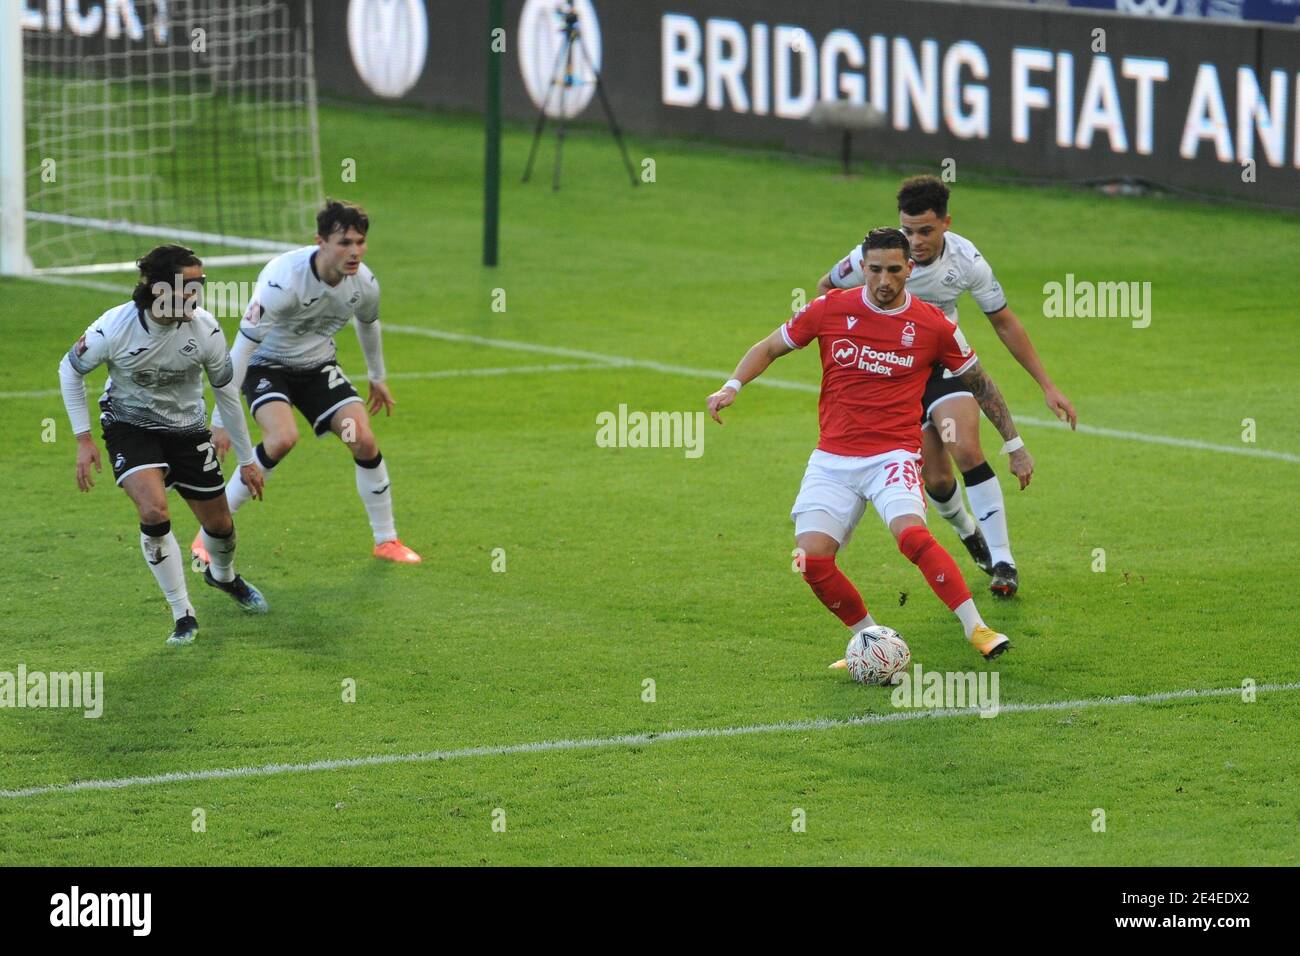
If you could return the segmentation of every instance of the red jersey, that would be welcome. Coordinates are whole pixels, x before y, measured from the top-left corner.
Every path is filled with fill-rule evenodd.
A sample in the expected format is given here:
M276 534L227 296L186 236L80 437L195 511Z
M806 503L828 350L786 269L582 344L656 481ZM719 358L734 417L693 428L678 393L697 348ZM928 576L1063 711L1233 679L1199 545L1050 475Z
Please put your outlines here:
M866 286L843 290L835 289L813 301L780 328L784 339L793 348L802 348L814 339L819 339L823 370L819 410L820 438L817 448L841 456L866 457L895 450L921 451L921 398L935 363L958 375L968 371L978 360L959 329L938 308L906 292L901 306L883 311L869 300Z

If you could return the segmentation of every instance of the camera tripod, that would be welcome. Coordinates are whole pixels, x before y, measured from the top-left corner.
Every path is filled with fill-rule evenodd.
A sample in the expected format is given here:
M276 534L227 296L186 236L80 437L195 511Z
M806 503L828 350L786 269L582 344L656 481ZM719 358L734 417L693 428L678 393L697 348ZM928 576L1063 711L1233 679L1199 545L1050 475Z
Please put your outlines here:
M609 129L619 148L632 186L637 186L637 178L622 135L607 98L600 73L587 51L578 22L579 17L571 1L556 12L563 17L564 24L561 29L564 36L538 116L525 170L521 181L527 183L530 179L539 144L547 122L547 108L551 101L553 92L558 90L559 98L556 149L552 188L557 192L560 187L563 147L567 129L566 94L577 83L577 60L580 56L594 77L596 91L606 118Z

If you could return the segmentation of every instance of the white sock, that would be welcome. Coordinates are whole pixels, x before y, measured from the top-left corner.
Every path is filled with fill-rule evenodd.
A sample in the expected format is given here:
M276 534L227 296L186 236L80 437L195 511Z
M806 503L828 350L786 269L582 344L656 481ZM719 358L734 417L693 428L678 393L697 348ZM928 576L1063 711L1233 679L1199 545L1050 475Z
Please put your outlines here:
M194 610L189 601L179 546L171 530L170 521L151 526L141 525L141 546L144 557L171 607L174 621L186 616L194 617Z
M854 634L867 627L877 625L872 615L867 614L867 616L860 621L850 627L849 630Z
M965 631L966 636L969 640L975 628L984 623L975 605L973 598L969 598L953 610L959 619Z
M371 467L364 467L359 461L356 465L356 486L367 512L376 544L396 539L397 535L394 521L390 481L385 463L380 453L374 460Z
M226 488L226 496L230 512L233 516L246 502L252 498L252 494L243 481L240 472L237 467ZM260 442L255 449L257 464L263 475L264 480L268 479L278 461L272 461Z
M960 538L967 538L975 532L976 528L974 519L967 510L964 504L960 485L954 480L952 493L947 501L940 501L934 497L926 490L927 499L935 509L954 529Z
M1010 547L1003 494L997 479L993 476L977 484L968 485L966 489L971 505L988 545L993 563L1005 562L1015 566Z
M209 556L209 569L214 579L223 583L228 583L234 580L235 574L233 563L236 544L234 528L227 537L216 537L203 528L200 532L203 544Z

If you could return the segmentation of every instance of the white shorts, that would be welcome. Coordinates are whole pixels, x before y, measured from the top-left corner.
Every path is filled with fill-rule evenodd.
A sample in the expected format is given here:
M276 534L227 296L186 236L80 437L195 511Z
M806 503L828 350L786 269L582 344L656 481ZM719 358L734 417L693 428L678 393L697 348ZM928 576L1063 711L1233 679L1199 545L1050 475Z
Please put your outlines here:
M843 547L847 544L864 511L867 502L871 502L886 525L899 516L912 514L924 518L926 506L919 471L920 454L901 450L892 451L869 457L850 457L835 455L819 449L812 452L791 516L796 525L796 535L812 531L828 534Z

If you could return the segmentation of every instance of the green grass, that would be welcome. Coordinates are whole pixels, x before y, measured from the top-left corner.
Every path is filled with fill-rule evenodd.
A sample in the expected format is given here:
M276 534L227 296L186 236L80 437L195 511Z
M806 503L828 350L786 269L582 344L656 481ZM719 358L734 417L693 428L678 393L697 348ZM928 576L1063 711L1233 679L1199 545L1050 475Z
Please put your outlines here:
M893 712L888 694L827 673L846 636L790 570L790 505L816 434L816 395L754 386L706 437L705 454L595 447L596 415L624 403L639 410L699 410L714 379L625 367L496 377L393 378L398 414L376 426L393 478L399 530L426 559L418 569L375 564L347 456L334 440L303 441L269 483L267 501L239 512L239 566L273 602L271 617L246 619L218 594L192 583L203 632L192 649L166 649L167 610L139 556L134 509L105 475L91 495L75 492L72 443L58 397L0 399L0 479L6 491L0 670L103 670L107 703L99 721L58 710L0 710L0 789L135 775ZM1300 694L1264 693L1251 705L1232 698L885 724L0 799L0 864L730 863L1291 864L1300 863ZM383 284L385 322L724 371L789 313L793 288L808 288L870 226L891 221L892 172L842 180L830 165L667 142L633 144L634 158L654 157L658 181L630 190L608 137L580 132L568 143L564 190L518 183L528 132L507 132L502 266L480 267L481 133L473 120L333 108L322 113L326 174L355 157L359 181L326 189L366 203L374 219L369 260ZM1297 464L1026 426L1039 472L1023 495L1004 480L1024 592L1008 606L982 597L985 615L1018 645L996 665L1004 705L1297 680L1292 572L1298 561ZM953 226L982 247L1055 376L1089 425L1241 446L1242 418L1256 420L1258 448L1300 454L1300 333L1289 310L1296 218L1243 210L958 182ZM927 670L989 670L870 514L841 561L880 620L900 629ZM116 297L87 289L0 281L0 351L6 391L52 390L59 355ZM1152 282L1153 321L1041 318L1042 285L1065 277ZM385 345L391 373L565 363L565 358L390 332ZM1017 412L1045 418L1037 391L968 301L962 326ZM813 355L783 358L770 375L815 384ZM344 368L363 378L359 347L349 331L338 337ZM176 537L188 544L195 520L173 496ZM357 681L357 703L342 703L341 682ZM791 832L794 809L807 812L807 833ZM492 572L494 548L506 549L507 572ZM1092 572L1094 548L1105 548L1108 571ZM1107 832L1093 833L1093 809L1106 810ZM960 558L979 597L986 579ZM57 441L41 442L45 418L57 422ZM194 808L205 810L206 833L192 832ZM656 702L641 701L644 679L655 680ZM251 268L210 278L252 279Z

